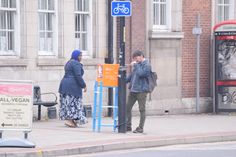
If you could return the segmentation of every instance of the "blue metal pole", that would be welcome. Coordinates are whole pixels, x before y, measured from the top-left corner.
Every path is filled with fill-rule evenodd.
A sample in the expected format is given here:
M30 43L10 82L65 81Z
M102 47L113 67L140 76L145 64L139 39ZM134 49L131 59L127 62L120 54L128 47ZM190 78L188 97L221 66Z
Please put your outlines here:
M102 82L100 82L99 87L99 102L98 117L98 132L100 132L101 124L102 109L102 89L103 85Z
M93 131L95 131L96 127L96 115L97 109L96 111L97 107L97 96L98 92L97 85L98 84L96 80L94 87L94 98L93 113Z

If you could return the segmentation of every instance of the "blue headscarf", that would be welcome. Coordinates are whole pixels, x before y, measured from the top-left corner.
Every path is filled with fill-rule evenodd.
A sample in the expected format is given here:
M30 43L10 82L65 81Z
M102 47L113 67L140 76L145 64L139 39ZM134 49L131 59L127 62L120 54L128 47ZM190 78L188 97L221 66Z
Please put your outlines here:
M72 52L71 59L77 60L78 62L78 57L80 56L81 52L80 50L75 50Z

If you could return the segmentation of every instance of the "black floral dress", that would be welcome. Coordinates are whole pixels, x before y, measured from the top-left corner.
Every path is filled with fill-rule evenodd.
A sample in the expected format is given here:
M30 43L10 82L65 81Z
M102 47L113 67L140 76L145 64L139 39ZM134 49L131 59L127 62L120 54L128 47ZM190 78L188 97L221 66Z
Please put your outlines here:
M78 125L82 125L87 123L88 122L83 111L82 99L81 98L77 98L73 96L65 94L60 94L60 105L59 116L61 120L74 120L77 124Z

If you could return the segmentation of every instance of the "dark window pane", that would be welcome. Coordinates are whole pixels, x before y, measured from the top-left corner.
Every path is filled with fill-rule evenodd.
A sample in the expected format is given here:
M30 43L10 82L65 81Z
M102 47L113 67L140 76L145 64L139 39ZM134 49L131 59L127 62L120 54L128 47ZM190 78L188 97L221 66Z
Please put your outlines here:
M54 10L54 0L48 0L48 10Z
M80 38L80 34L79 33L75 33L75 38Z
M82 6L82 0L76 0L76 6L77 4L76 9L76 11L83 11Z
M82 36L82 44L81 47L82 45L82 50L86 51L87 49L87 33L83 33Z
M6 32L0 31L0 51L6 51L7 47L6 49L7 43L7 41Z
M224 20L228 20L229 18L229 6L225 6L224 9Z
M4 31L0 31L0 39L2 37L6 37L6 32Z
M53 14L49 13L47 13L47 30L52 30L53 29L52 26L52 20Z
M82 15L82 25L83 23L82 28L83 26L82 31L87 31L87 16L89 15Z
M44 51L45 49L45 34L46 33L43 32L39 33L40 38L39 39L39 49L40 51Z
M47 0L39 0L39 9L44 10L48 9L47 8Z
M230 4L230 1L229 0L225 0L224 3L225 4Z
M8 0L1 0L1 7L8 7Z
M39 26L40 30L45 30L45 13L39 13Z
M45 38L45 33L43 32L40 33L40 38Z
M10 0L10 8L16 8L16 0Z
M157 25L157 17L158 19L157 14L157 4L154 4L153 7L153 24L156 25Z
M80 27L80 16L81 15L77 14L75 16L75 31L80 31L81 30Z
M12 50L13 52L14 48L14 32L8 32L8 50Z
M159 25L160 25L160 4L157 4L156 7L156 24Z
M8 29L14 29L14 12L9 12L7 13L8 25Z
M52 38L53 37L53 33L49 32L51 33L47 33L47 38Z
M89 0L84 0L84 11L89 11Z
M6 11L0 11L0 29L6 29Z
M160 7L160 16L161 22L160 20L160 25L166 25L166 4L161 4Z

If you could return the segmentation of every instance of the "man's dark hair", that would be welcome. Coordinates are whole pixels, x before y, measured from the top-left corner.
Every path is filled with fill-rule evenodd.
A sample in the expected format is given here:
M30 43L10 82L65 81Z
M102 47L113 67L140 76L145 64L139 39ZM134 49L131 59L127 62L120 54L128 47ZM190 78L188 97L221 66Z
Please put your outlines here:
M133 51L132 57L134 58L138 56L143 56L144 58L144 53L142 51L138 50L137 49L134 53Z

